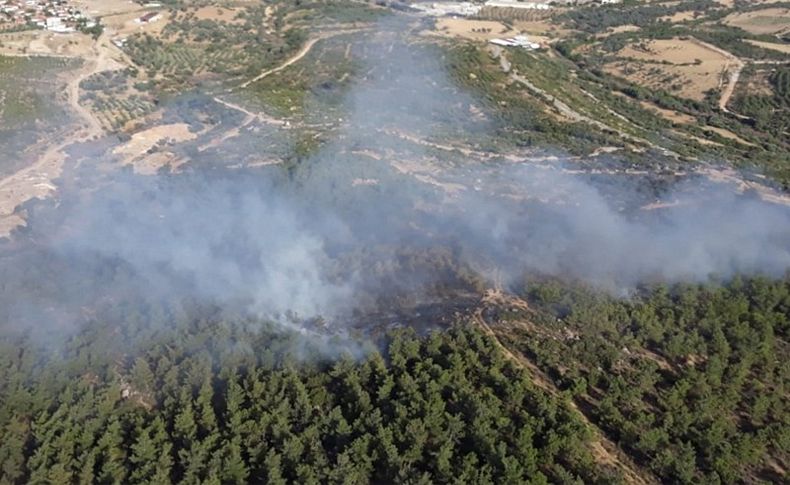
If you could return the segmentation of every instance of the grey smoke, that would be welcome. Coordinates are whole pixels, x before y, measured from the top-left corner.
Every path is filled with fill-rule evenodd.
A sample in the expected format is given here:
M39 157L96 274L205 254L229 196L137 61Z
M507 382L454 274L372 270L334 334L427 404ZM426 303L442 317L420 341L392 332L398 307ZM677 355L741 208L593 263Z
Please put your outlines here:
M89 306L102 297L118 276L97 274L105 261L133 274L134 291L161 297L189 297L243 308L251 313L289 325L300 319L324 318L341 322L388 292L427 293L446 276L432 268L412 267L391 248L451 248L458 264L473 268L489 278L489 284L509 284L522 280L525 274L544 274L574 278L620 294L647 280L701 282L714 275L726 277L739 273L781 275L790 267L790 209L736 194L732 187L692 179L661 195L666 200L682 200L679 206L652 211L617 207L621 188L596 189L585 176L567 172L568 162L537 163L526 154L521 161L478 163L445 154L442 158L430 148L405 141L404 136L426 139L438 134L484 133L490 122L470 115L482 103L460 90L444 73L441 60L431 48L406 46L398 29L384 28L376 41L355 47L367 52L366 78L348 94L346 127L288 178L279 167L221 172L201 169L198 160L183 174L148 177L119 172L92 194L64 193L61 207L44 209L30 220L38 247L60 265L47 282L24 278L1 292L7 325L32 314L38 322L64 308ZM24 261L5 258L0 264L5 270ZM382 155L381 160L353 154L362 150ZM45 223L47 211L57 215L55 223Z

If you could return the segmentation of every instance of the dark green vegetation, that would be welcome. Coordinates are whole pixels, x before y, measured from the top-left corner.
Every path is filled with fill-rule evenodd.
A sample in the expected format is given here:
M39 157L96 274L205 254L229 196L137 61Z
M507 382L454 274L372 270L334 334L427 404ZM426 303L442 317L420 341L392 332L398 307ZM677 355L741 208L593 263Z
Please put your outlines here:
M0 482L101 483L229 483L258 482L339 483L398 482L535 483L580 481L610 483L611 473L595 465L588 451L589 432L565 403L549 396L531 383L528 375L505 360L492 341L473 330L459 327L421 339L406 331L388 335L384 354L373 353L358 362L347 358L299 363L296 359L315 354L315 348L293 333L281 334L259 322L234 325L215 317L200 317L170 339L150 343L138 354L109 356L100 347L110 337L105 329L75 338L61 363L42 361L35 352L8 344L2 346L0 433Z
M725 285L684 285L646 289L631 300L617 300L591 291L551 282L528 287L529 297L539 312L497 312L499 338L531 357L562 389L567 390L590 418L636 460L665 481L679 483L732 483L759 480L779 481L790 460L790 414L787 396L790 379L790 341L790 279L775 282L759 278L747 280L737 279Z
M259 72L274 65L300 46L302 39L301 33L296 30L285 32L275 29L275 20L266 18L264 5L244 9L238 13L236 18L221 20L196 19L193 12L172 11L167 25L159 36L147 34L133 36L128 41L126 48L130 56L162 90L174 92L193 87L207 74L220 75L224 78L242 76L252 77Z
M10 57L0 56L0 155L0 160L3 164L0 168L0 174L10 173L25 165L28 161L23 153L39 140L56 137L63 129L68 116L63 106L64 98L63 89L64 81L58 77L65 71L76 68L80 63L71 59L40 57ZM53 99L52 93L59 93L61 97Z
M178 4L176 9L170 10L167 25L159 35L144 34L132 36L127 43L128 52L135 64L141 67L162 91L173 93L201 86L232 86L249 79L281 63L291 55L295 54L304 43L308 32L317 29L323 24L331 24L334 29L347 25L376 20L381 11L339 0L298 1L274 1L224 11L225 15L212 19L195 17L195 9L199 3Z
M787 136L790 131L790 67L781 67L767 71L762 71L752 68L742 74L746 78L765 77L770 93L757 93L745 88L734 100L733 107L738 113L749 117L753 120L756 129L768 132L783 134Z
M666 483L730 483L780 479L790 458L790 415L786 406L790 367L786 359L790 326L790 279L771 281L757 278L718 284L653 287L628 300L614 299L597 292L554 280L526 287L532 310L505 303L486 305L482 314L502 343L538 364L562 392L550 394L534 383L530 374L505 357L493 340L471 327L459 325L418 337L410 330L390 331L374 346L314 330L304 334L207 306L178 308L117 304L104 317L123 323L107 326L96 320L57 351L24 337L4 337L0 343L0 482L103 483L241 483L247 481L279 483L457 482L474 483L610 483L622 480L617 471L590 455L594 433L565 399L570 399L636 462Z

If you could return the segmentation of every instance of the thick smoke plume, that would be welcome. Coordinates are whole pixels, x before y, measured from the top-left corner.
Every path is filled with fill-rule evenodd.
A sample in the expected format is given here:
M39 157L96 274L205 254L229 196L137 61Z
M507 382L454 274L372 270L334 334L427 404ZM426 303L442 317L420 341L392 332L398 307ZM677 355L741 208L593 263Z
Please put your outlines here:
M790 265L790 209L736 194L731 187L692 179L659 196L680 202L676 206L650 211L618 206L623 194L634 189L619 182L600 190L560 159L549 164L531 159L479 163L459 154L457 160L440 159L433 148L413 141L486 130L488 120L473 115L482 103L460 90L448 77L436 52L423 46L408 46L396 29L385 29L371 42L354 47L368 61L347 97L345 129L288 175L281 167L219 171L202 169L197 160L184 173L151 177L118 172L92 192L64 191L58 206L45 206L31 212L30 249L11 249L0 261L4 326L13 327L32 320L37 327L52 325L52 314L84 314L101 300L111 305L122 291L162 298L190 298L241 307L254 314L286 324L297 320L322 318L341 323L373 307L390 293L418 299L452 280L454 270L475 271L491 285L520 281L528 273L571 277L617 292L626 292L644 280L701 281L715 275L727 277L736 273L782 275ZM432 256L423 260L406 255L422 251Z

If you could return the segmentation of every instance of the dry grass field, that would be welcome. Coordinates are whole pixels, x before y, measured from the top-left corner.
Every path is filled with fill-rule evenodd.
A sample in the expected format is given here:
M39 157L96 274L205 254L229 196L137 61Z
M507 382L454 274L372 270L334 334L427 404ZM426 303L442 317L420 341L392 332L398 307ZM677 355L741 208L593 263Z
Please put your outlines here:
M693 39L673 39L645 41L631 44L617 52L617 59L607 64L605 69L611 74L625 78L638 84L658 89L663 89L689 99L703 100L708 91L721 88L731 61L726 55Z
M243 23L243 20L237 18L237 15L244 10L243 9L230 7L202 7L190 12L197 20L209 20L230 23L235 23L239 24Z
M513 35L517 32L502 23L497 21L477 20L470 20L458 18L448 18L440 18L436 23L436 28L435 32L441 35L453 37L459 37L472 40L483 41L494 38L510 35Z
M432 33L447 37L460 38L477 41L485 41L495 38L509 37L517 35L528 35L531 41L543 44L548 43L551 39L551 25L540 22L516 22L512 28L502 22L482 20L472 20L456 18L442 18L437 21L436 28Z
M767 35L781 34L790 31L790 9L786 8L768 8L755 11L734 13L724 18L724 23L728 25L740 28L752 34Z
M747 38L746 42L761 48L773 50L788 54L790 54L790 44L783 44L768 42L759 41L748 39Z

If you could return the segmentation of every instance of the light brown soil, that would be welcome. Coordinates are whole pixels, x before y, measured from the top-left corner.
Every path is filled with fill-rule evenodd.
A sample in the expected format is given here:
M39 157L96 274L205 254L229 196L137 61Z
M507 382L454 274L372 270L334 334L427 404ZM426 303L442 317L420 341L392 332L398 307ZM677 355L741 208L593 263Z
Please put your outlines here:
M731 131L723 128L708 126L703 127L708 130L712 131L724 138L736 141L744 145L749 146L755 146L754 144L747 141L741 138Z
M753 40L748 39L744 41L761 48L773 50L788 54L790 54L790 44L783 44L767 42Z
M641 42L629 45L622 49L617 54L621 59L606 65L606 70L610 73L647 87L671 90L684 97L696 100L703 100L707 91L722 88L728 80L728 73L735 63L735 58L718 49L693 39L674 38Z
M776 190L756 182L748 181L743 180L735 170L731 168L707 167L702 168L696 171L713 182L729 184L734 186L738 192L742 193L748 190L755 192L764 201L780 205L790 206L790 195Z
M79 33L65 34L55 34L45 31L28 31L30 32L10 33L0 35L1 44L0 49L0 55L36 55L58 57L81 57L90 55L94 43L90 37Z
M189 130L189 125L181 123L156 126L140 132L133 135L129 141L115 148L112 153L120 156L124 165L132 165L136 173L148 175L155 174L161 168L168 165L174 168L178 164L175 156L164 148L169 144L187 141L195 139L198 135Z
M647 101L641 101L640 104L642 107L659 115L665 119L674 123L683 124L690 124L696 122L696 118L690 115L659 107L654 104Z
M436 28L435 32L441 35L452 37L459 37L472 40L483 41L499 37L516 35L518 32L511 29L500 22L495 21L477 20L473 20L458 18L448 18L440 18L436 23Z
M220 21L230 23L243 23L243 20L234 18L242 10L238 8L231 8L208 6L199 8L194 12L194 16L199 20L205 20Z
M660 17L660 20L667 21L673 23L678 23L687 21L695 19L697 15L697 11L690 10L692 11L681 11L669 16Z
M728 25L740 28L752 34L765 35L779 34L790 31L790 9L786 8L767 8L765 9L748 12L736 12L724 18L723 22Z
M16 227L25 223L20 214L15 212L17 207L24 202L33 198L42 198L50 196L56 189L52 182L60 175L65 156L64 151L66 147L74 143L83 142L100 136L104 133L101 123L92 112L81 104L79 100L80 83L95 73L122 68L123 64L118 61L118 52L107 39L112 31L108 30L92 46L85 54L85 62L79 70L69 75L66 90L69 107L78 115L80 124L66 139L54 142L47 148L35 163L5 178L0 181L0 236L6 236Z

